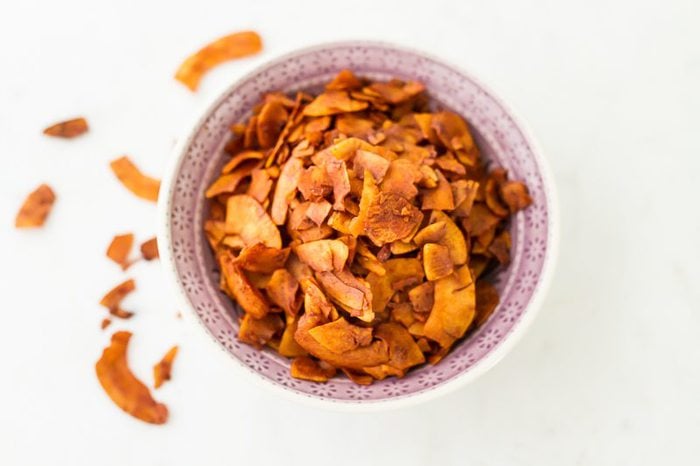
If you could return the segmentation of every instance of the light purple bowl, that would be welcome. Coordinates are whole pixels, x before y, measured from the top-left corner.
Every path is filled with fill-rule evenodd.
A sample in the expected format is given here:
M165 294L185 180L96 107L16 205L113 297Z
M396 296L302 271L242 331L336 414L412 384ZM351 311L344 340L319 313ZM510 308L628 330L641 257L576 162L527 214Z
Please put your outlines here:
M503 357L530 323L546 290L556 254L558 221L554 187L547 167L532 138L501 100L467 73L425 54L382 43L349 42L322 45L286 55L263 66L231 86L205 113L179 147L163 180L159 200L160 222L159 242L162 262L183 301L213 340L247 370L241 372L296 399L355 410L404 405L437 396L476 378ZM383 80L395 77L422 81L436 105L452 109L467 119L484 157L507 169L511 178L522 180L528 185L534 204L516 215L511 223L512 263L493 278L501 296L501 302L487 323L460 343L436 366L428 365L412 370L402 379L391 378L362 387L341 376L324 384L290 378L289 360L268 349L259 351L237 340L239 309L219 291L214 262L202 229L205 213L204 191L215 178L223 162L222 149L228 138L230 124L244 120L263 93L280 90L287 92L319 85L347 67L360 75Z

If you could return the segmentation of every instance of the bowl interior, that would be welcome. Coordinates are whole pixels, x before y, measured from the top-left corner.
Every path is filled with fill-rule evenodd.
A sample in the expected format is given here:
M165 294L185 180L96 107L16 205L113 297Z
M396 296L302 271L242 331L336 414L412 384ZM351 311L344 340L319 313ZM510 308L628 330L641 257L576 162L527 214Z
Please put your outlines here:
M412 397L432 391L452 380L471 372L502 344L519 324L543 278L543 270L550 251L549 189L544 180L538 156L526 136L499 101L470 77L441 62L417 53L381 44L349 43L323 46L295 53L270 63L237 83L220 98L195 128L185 145L172 178L164 210L169 214L165 234L172 262L184 297L213 338L228 352L254 373L279 387L305 396L340 402L374 402ZM206 213L204 191L215 178L223 162L222 149L229 136L229 125L246 119L251 108L266 91L309 89L324 83L343 68L349 68L361 75L384 80L396 77L422 81L426 86L434 106L450 108L468 120L483 155L488 161L506 168L511 178L525 181L535 202L531 207L517 214L511 222L512 248L512 263L493 277L501 296L501 302L487 323L463 339L439 365L416 368L401 379L392 378L366 386L358 386L342 376L323 384L298 380L289 377L289 361L270 350L259 351L237 341L239 309L218 290L218 273L202 229Z

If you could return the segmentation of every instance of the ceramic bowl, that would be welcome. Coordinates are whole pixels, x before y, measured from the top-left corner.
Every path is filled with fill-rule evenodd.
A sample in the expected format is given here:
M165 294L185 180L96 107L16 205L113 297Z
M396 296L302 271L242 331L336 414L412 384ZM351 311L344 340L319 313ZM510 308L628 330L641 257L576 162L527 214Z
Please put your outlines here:
M508 107L487 88L468 73L426 54L383 43L349 42L321 45L291 53L266 64L232 85L211 105L181 142L162 181L159 210L161 261L182 300L214 342L244 369L247 378L261 382L281 394L323 405L358 410L402 406L435 397L475 379L503 357L528 327L541 303L551 275L556 253L557 211L554 186L545 161L532 137ZM263 93L311 88L325 82L343 68L374 79L400 78L417 80L424 83L435 105L451 109L467 119L484 157L508 170L510 177L526 182L534 202L532 206L516 215L511 222L512 263L493 278L501 296L501 302L486 324L457 344L448 356L435 366L427 365L411 370L403 379L391 378L362 387L341 376L326 383L314 383L290 378L289 360L268 349L259 351L237 340L239 308L218 290L216 267L202 229L206 211L203 192L214 179L223 162L222 149L229 136L229 126L246 118Z

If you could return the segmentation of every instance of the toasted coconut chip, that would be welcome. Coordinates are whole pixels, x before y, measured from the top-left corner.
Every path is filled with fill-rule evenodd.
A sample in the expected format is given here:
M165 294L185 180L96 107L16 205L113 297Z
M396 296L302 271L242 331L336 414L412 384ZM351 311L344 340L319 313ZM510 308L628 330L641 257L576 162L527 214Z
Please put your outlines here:
M373 383L374 379L371 375L364 374L345 368L341 368L342 372L353 382L359 385L370 385Z
M178 346L173 346L153 368L154 386L157 390L165 381L171 380L172 365L177 354L178 350Z
M271 217L274 223L278 225L284 225L286 216L290 203L296 192L301 172L303 169L303 161L299 158L294 157L288 160L283 167L278 180L272 202L271 211Z
M300 286L304 280L309 279L313 277L313 272L311 268L300 260L296 254L292 251L290 255L285 268L300 282Z
M470 213L478 192L479 187L479 183L472 180L459 180L451 183L456 207L453 211L452 214L457 217L467 217Z
M119 331L112 336L110 346L104 349L102 355L95 365L97 378L107 394L116 405L124 411L136 418L152 424L164 424L168 418L168 410L166 406L154 400L147 386L137 379L128 367L127 354L128 344L132 334L125 331Z
M420 181L418 182L419 186L430 189L438 187L438 177L437 173L434 169L427 165L421 165L420 170L422 177Z
M289 109L295 108L295 100L290 98L282 92L269 92L264 95L263 103L269 103L273 102L278 103Z
M505 180L505 172L501 170L501 174L502 180L499 180L499 177L492 174L486 182L484 190L485 200L488 207L493 213L499 217L504 218L508 216L509 212L508 208L501 203L498 192L498 185Z
M413 119L418 127L421 131L422 138L429 141L432 144L437 144L439 140L432 126L432 119L433 115L429 113L414 113L412 115Z
M423 214L405 198L396 194L382 192L368 209L365 225L365 232L372 242L378 246L407 238L420 224L423 219Z
M358 149L370 151L375 151L380 149L361 139L354 137L344 139L337 140L329 147L318 153L312 157L312 162L318 165L322 165L333 158L344 161L348 161L354 157Z
M297 236L299 231L308 229L314 227L315 225L311 219L307 215L311 203L307 202L300 203L294 200L290 203L290 210L287 221L287 229L290 236L294 238Z
M404 83L399 81L391 81L389 82L377 82L370 85L369 90L381 96L386 101L392 104L398 104L414 97L425 90L424 84L413 81L409 81Z
M357 247L358 239L350 235L346 235L338 238L341 241L347 245L348 249L348 258L346 263L350 264L354 261Z
M389 376L394 376L400 378L405 375L405 371L400 370L393 367L387 364L382 364L377 366L363 368L363 370L377 380L382 380Z
M136 196L146 200L156 202L158 198L158 194L160 186L160 181L142 174L126 155L110 162L110 166L113 172L120 182Z
M450 348L448 347L445 347L441 348L437 349L439 350L433 352L428 358L428 362L432 365L435 365L439 363L449 352Z
M361 88L362 84L360 80L353 74L351 70L345 69L339 72L325 87L326 90L348 90L357 89Z
M343 234L351 234L351 222L355 217L345 212L333 212L328 219L328 225L335 230Z
M373 178L370 172L366 171L364 174L363 188L359 206L359 212L357 216L349 222L349 228L350 232L354 237L364 233L371 206L374 205L379 195L379 191Z
M408 328L408 332L412 335L417 337L421 337L424 336L424 330L425 324L422 322L415 322Z
M324 116L316 118L312 118L305 124L304 131L307 133L313 133L322 132L326 130L330 125L332 121L332 117L328 116Z
M266 201L271 191L273 181L267 169L256 168L250 173L251 177L251 180L246 193L262 204Z
M451 274L454 269L454 265L450 257L450 253L447 247L440 244L428 243L423 246L423 264L426 278L430 281L438 280Z
M216 199L209 202L209 220L214 221L224 221L226 214L226 208L225 203L220 202Z
M390 259L383 263L386 273L382 276L375 273L368 274L366 278L372 293L372 309L376 312L383 312L396 291L393 285L408 278L422 280L424 275L423 267L420 261L415 258L401 258L397 259Z
M362 102L367 102L371 104L373 110L384 112L388 111L390 107L379 95L372 95L368 94L366 88L361 91L351 91L350 95L352 98Z
M386 341L389 348L389 361L385 364L402 371L414 366L425 362L425 358L422 352L408 331L400 325L395 323L382 323L377 328L375 334L376 338Z
M296 341L294 337L297 327L297 317L287 314L286 317L286 324L277 350L280 355L291 358L299 356L303 356L308 354Z
M357 263L369 271L374 273L380 276L384 276L386 274L386 270L384 266L372 252L363 241L357 241Z
M253 115L249 120L244 134L243 144L244 148L249 149L256 147L258 145L257 136L257 115Z
M393 304L391 306L391 319L407 328L416 321L413 315L413 306L411 303L407 303L403 302L405 303Z
M526 186L522 182L516 181L510 181L503 183L500 187L500 195L502 200L508 207L511 213L514 213L527 207L532 204L532 199L529 194Z
M353 171L359 175L363 175L365 170L368 170L372 175L376 182L381 182L389 168L390 161L383 157L372 152L364 150L357 150L356 154L353 160Z
M348 247L343 241L337 240L317 240L298 245L294 247L294 251L301 261L307 264L314 270L319 272L340 271L344 269L349 253Z
M302 171L298 183L298 188L304 198L305 199L311 201L321 201L326 196L332 192L333 187L333 183L324 167L314 165Z
M309 202L306 211L306 216L318 226L320 226L326 218L332 209L332 205L328 202L324 200L316 202Z
M247 272L246 270L245 274L252 286L256 288L261 290L266 288L268 284L271 277L271 273L251 272ZM274 309L270 309L271 312L274 312Z
M442 221L437 221L428 225L416 233L413 238L413 242L418 246L422 246L426 243L437 243L443 240L446 234L446 222Z
M424 331L425 336L437 342L444 348L450 347L454 341L462 337L474 318L475 314L475 286L467 265L456 270L454 274L450 275L435 282L434 304L429 317L425 324Z
M439 242L448 248L452 262L456 265L461 265L466 263L468 259L468 249L464 235L460 229L452 220L452 219L442 212L438 211L434 211L431 215L431 223L444 221L446 230L444 238Z
M258 202L250 196L246 195L234 195L229 198L227 202L227 209L225 230L227 234L233 234L240 235L246 245L254 244L260 242L269 247L274 248L281 249L282 245L280 233L278 229L269 216Z
M239 340L259 349L266 344L278 333L284 328L284 324L279 314L272 313L265 316L259 319L254 318L251 314L245 314L241 320L238 336Z
M43 226L54 204L56 197L52 189L47 184L41 184L38 188L28 195L16 216L15 223L15 228L35 228Z
M363 321L368 322L372 321L374 317L372 306L373 299L372 292L368 283L363 279L355 276L347 270L336 272L320 272L316 273L316 277L330 298L353 316L358 318Z
M247 165L241 166L231 173L220 176L208 189L205 193L205 197L210 198L223 194L231 194L235 192L242 181L246 179L250 176L252 171L256 168L255 165L245 164Z
M495 215L483 204L477 203L472 208L469 216L465 219L464 219L462 224L467 232L474 237L479 236L496 227L500 221L500 218Z
M291 250L288 248L281 249L268 247L261 243L257 243L250 246L244 247L238 256L235 262L243 269L251 272L266 273L271 273L278 269L283 268Z
M443 111L432 115L431 125L442 145L455 154L460 162L468 166L475 166L479 154L478 149L473 140L466 122L458 115L451 112Z
M262 50L262 41L259 35L252 31L241 31L222 37L212 42L187 58L180 66L175 74L175 78L186 86L192 91L196 90L203 75L212 68L224 62L256 54Z
M54 137L67 138L73 138L81 135L88 131L88 124L85 118L81 117L57 123L48 127L43 130L43 134Z
M476 282L475 301L476 299L476 309L475 326L482 326L488 319L499 304L499 296L498 292L493 285L488 282L482 280Z
M323 361L317 361L307 356L299 356L294 358L290 367L290 375L294 378L316 382L325 382L336 375L336 369L331 365Z
M381 364L389 360L388 347L384 341L373 341L370 345L357 348L338 355L325 348L308 333L313 328L328 322L328 316L333 307L318 287L308 280L303 286L306 290L305 299L305 312L299 321L295 337L296 341L307 351L313 355L335 366L353 369L360 369L364 366L368 365L372 366Z
M408 291L408 297L415 311L419 313L426 313L430 312L434 304L434 282L424 282Z
M121 309L121 301L130 293L135 290L135 282L133 279L129 279L111 289L108 293L104 295L100 302L101 305L107 308L112 315L125 319L131 317L134 313Z
M246 246L246 242L238 235L227 235L222 239L221 244L235 250L241 250Z
M154 237L144 242L140 245L140 249L142 257L146 260L149 261L159 258L159 255L157 239L158 238Z
M437 186L433 189L428 189L422 190L422 210L452 210L455 208L455 204L451 185L440 171L436 169L436 173L438 178Z
M435 162L442 170L460 175L466 175L466 169L464 165L457 160L449 153L435 159Z
M511 238L508 231L504 229L500 234L496 236L488 247L488 251L504 266L510 264L510 258Z
M112 240L106 252L107 257L122 267L122 269L126 270L130 264L129 255L133 244L134 236L131 232L123 235L116 235Z
M112 322L112 320L108 318L105 318L101 320L100 328L103 330L107 328Z
M397 241L385 246L390 246L390 254L397 255L402 255L419 249L419 246L415 243L411 241L407 242L401 241Z
M349 176L345 162L338 160L329 160L326 164L326 169L333 188L334 203L333 208L341 211L345 209L344 199L351 191Z
M320 325L309 330L309 334L320 344L325 348L337 354L340 354L361 347L369 345L372 341L372 335L373 329L369 327L361 327L351 324L342 317L334 321Z
M418 194L418 190L415 185L423 176L419 167L413 162L407 159L397 159L392 161L381 185L381 192L397 194L411 201Z
M221 172L224 175L232 173L237 168L242 165L251 163L255 164L256 161L260 161L264 156L263 152L251 150L246 150L235 155L227 162L222 169Z
M274 100L265 103L259 113L256 124L256 131L257 139L261 148L265 149L272 148L276 144L279 137L289 118L289 114L282 103Z
M343 114L336 117L335 127L341 133L351 137L364 137L370 134L374 129L374 124L372 120L364 118L356 114Z
M272 302L281 308L289 316L293 316L297 314L301 305L301 300L298 293L299 287L299 283L292 273L283 268L281 268L273 272L265 287L267 294Z
M333 90L329 90L319 95L309 104L304 108L303 115L314 117L329 115L333 115L339 113L354 112L367 109L368 103L351 99L347 91Z
M325 239L333 235L333 229L327 225L323 225L319 227L314 227L298 232L296 236L301 242L308 242L320 240Z
M480 235L476 237L471 246L472 253L477 254L482 254L488 256L492 255L488 250L495 237L496 233L496 227L494 227Z
M245 311L258 319L265 317L270 310L270 306L267 300L261 292L255 287L251 283L249 279L245 274L240 266L236 263L233 255L229 252L225 252L219 256L219 260L222 274L225 279L226 285L232 296Z

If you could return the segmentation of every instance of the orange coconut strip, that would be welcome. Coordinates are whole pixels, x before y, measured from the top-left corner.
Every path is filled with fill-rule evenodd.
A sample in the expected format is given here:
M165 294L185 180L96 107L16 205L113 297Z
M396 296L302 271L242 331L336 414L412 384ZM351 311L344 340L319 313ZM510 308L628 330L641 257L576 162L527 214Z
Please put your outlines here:
M203 75L212 68L226 61L253 55L262 50L262 41L259 35L252 31L242 31L222 37L212 42L187 58L180 66L175 74L175 78L186 86L192 91L196 90Z
M128 343L132 335L130 332L121 331L114 334L111 339L111 343L103 352L95 367L98 380L107 394L118 407L134 417L148 423L157 424L164 424L168 418L168 410L166 406L154 400L147 386L137 379L128 367L127 354Z
M142 174L139 170L127 156L123 156L110 162L110 167L115 175L125 187L131 191L135 195L143 199L156 202L158 198L158 194L160 186L160 181Z
M154 388L159 388L166 381L170 380L171 378L172 365L178 351L178 346L173 346L153 368L154 384Z
M73 138L81 135L88 131L89 127L86 119L81 117L74 119L63 121L50 126L43 130L43 134L54 137L67 138Z

